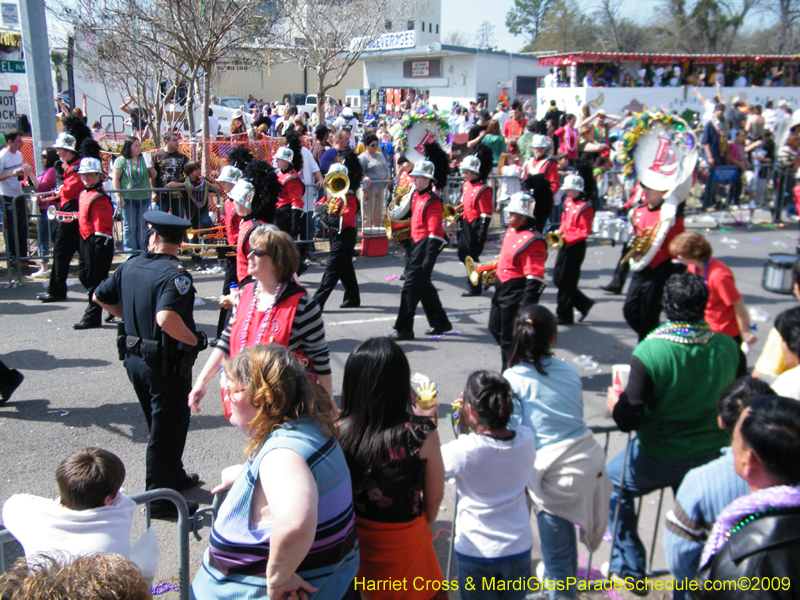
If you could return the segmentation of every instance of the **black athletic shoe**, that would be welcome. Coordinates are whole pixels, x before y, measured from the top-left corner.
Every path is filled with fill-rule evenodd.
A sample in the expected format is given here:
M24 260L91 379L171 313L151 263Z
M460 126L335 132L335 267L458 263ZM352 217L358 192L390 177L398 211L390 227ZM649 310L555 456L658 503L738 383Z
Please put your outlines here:
M4 404L9 400L16 389L17 389L24 379L24 375L16 369L10 370L10 381L0 386L0 406Z
M385 336L396 341L401 341L414 340L415 336L413 331L395 331Z
M450 325L445 327L436 327L428 329L424 331L425 335L442 335L447 332L452 331L453 327L454 326Z

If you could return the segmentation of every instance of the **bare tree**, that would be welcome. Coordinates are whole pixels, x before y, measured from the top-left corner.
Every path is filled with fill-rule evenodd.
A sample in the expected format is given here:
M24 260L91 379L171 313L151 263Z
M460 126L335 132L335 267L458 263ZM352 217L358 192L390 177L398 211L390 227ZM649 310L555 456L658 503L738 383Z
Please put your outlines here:
M618 29L618 14L624 0L600 0L600 7L598 11L602 21L610 31L613 35L614 47L614 51L618 52L622 52L623 50Z
M483 21L476 32L476 44L478 48L490 48L493 46L494 32L495 27L488 21Z
M468 36L465 32L456 30L457 31L450 31L444 36L443 40L443 44L464 47L468 47L469 45Z
M313 69L316 74L317 113L321 118L326 91L340 83L350 69L383 33L406 34L405 30L397 31L397 25L404 25L423 13L424 4L419 0L287 0L282 4L283 11L280 26L282 30L281 42L272 46L265 44L265 50L272 52L284 60L297 64L302 69Z

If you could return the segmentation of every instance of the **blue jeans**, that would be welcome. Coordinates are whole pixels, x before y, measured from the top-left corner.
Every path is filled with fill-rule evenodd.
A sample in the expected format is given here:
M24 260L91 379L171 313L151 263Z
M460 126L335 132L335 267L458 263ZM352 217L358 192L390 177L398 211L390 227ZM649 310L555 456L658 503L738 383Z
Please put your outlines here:
M461 600L524 600L527 592L526 583L531 574L530 563L530 552L523 557L491 563L485 563L473 562L459 557L457 561L459 589ZM500 581L506 582L519 581L522 577L522 585L520 590L510 590L484 589L483 581L485 577L487 584L493 577L496 583ZM466 578L471 577L471 584Z
M577 574L577 539L575 525L565 519L543 511L537 515L537 519L543 560L545 567L545 580L564 582L565 587L569 577L575 578ZM561 591L549 590L551 600L556 597L577 598L577 585Z
M143 215L149 207L150 199L140 200L133 200L125 198L122 210L123 226L123 248L126 252L146 249L143 239L143 234L145 230L143 223Z
M664 461L651 458L643 452L637 438L633 438L630 443L627 468L625 474L625 486L620 495L620 485L624 456L624 451L619 453L608 463L606 470L614 486L610 499L609 527L613 534L613 527L616 504L620 501L619 520L610 563L610 571L622 578L631 577L638 579L644 578L646 573L646 552L637 532L638 518L634 503L635 498L643 496L664 487L672 487L674 494L687 472L718 457L718 453L705 457L676 461Z
M44 214L40 213L38 217L38 235L39 257L47 257L50 253L50 245L54 237L58 224L58 220L49 220L45 212Z

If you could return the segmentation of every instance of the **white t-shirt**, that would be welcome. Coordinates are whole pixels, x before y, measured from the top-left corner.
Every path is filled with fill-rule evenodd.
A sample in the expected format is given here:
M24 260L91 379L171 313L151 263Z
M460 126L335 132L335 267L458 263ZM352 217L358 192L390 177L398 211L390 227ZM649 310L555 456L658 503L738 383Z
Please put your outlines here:
M123 494L111 505L78 511L61 506L59 498L54 500L27 494L15 494L4 503L2 511L3 524L20 543L23 547L26 557L41 553L63 552L73 556L101 553L116 553L130 559L131 554L130 530L136 503Z
M493 119L499 123L501 135L504 130L504 126L506 122L510 117L509 113L504 111L497 111L494 116Z
M217 117L211 114L208 118L209 139L216 140L219 130L219 121Z
M16 152L12 154L6 146L0 152L0 176L12 172L23 167L23 157L21 152ZM22 183L15 175L0 182L0 194L4 196L14 197L22 193Z
M800 400L800 367L794 367L781 374L771 385L772 389L780 396L791 398L796 400Z
M535 456L535 436L528 427L520 427L511 440L498 440L490 436L471 433L446 444L441 449L447 477L455 477L459 497L456 525L455 550L462 555L477 558L500 558L517 555L532 550L532 537L530 519L525 493L526 486L533 472Z

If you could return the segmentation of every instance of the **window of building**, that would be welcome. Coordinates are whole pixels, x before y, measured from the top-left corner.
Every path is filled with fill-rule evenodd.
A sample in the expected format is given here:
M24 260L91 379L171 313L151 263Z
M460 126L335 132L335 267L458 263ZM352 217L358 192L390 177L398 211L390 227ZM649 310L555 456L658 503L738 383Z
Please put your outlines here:
M439 24L437 24L436 27L436 34L439 34Z
M392 27L392 22L390 21L386 21L385 24L385 30L387 31L391 31Z
M421 25L421 30L424 34L425 26L425 22L423 21Z
M409 20L407 23L407 30L414 30L415 26L415 24L414 20Z
M432 33L432 24L429 23L429 33Z

